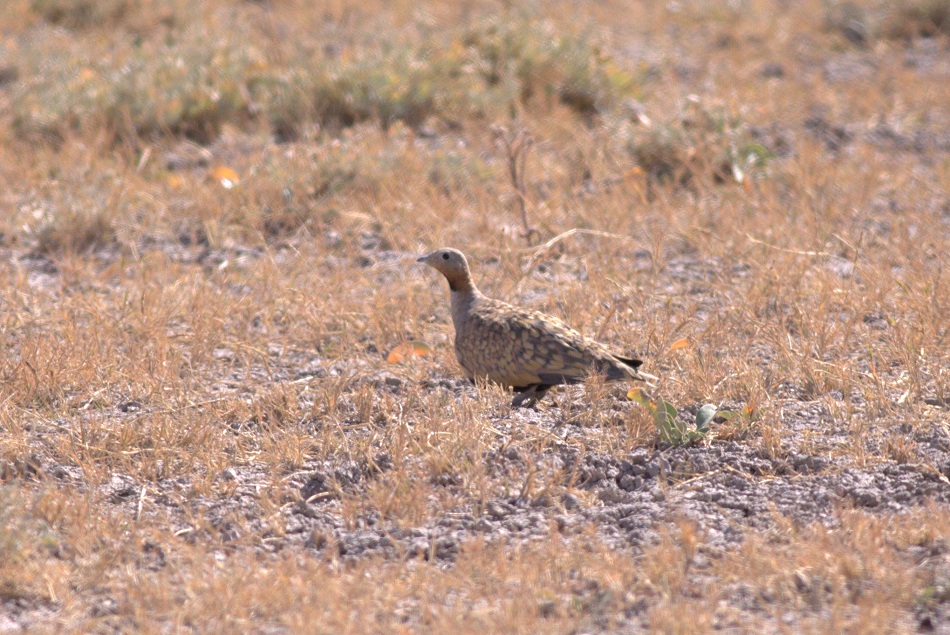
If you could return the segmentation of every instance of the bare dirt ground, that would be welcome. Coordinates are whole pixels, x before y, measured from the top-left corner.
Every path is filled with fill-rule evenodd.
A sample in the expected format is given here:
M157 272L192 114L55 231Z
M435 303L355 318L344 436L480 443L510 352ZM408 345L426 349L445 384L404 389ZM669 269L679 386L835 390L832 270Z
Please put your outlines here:
M0 11L0 633L35 632L856 632L950 632L950 5L941 1L829 3L537 3L526 9L479 1L451 7L426 3L182 2L15 0ZM413 259L438 245L464 249L483 292L559 316L624 353L641 357L660 383L650 391L690 417L706 402L739 415L715 420L705 437L683 445L664 442L647 410L601 382L557 391L533 410L512 410L501 388L468 384L455 362L445 282ZM388 355L410 341L421 354Z

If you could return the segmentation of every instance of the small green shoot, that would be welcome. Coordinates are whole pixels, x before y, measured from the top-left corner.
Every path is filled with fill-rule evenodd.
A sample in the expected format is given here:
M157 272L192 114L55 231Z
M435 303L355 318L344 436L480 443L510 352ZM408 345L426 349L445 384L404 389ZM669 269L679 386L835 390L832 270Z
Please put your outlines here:
M652 398L642 389L638 388L630 391L627 396L631 399L648 409L660 434L661 441L676 446L691 444L704 439L709 429L709 425L718 412L716 406L709 404L702 406L696 415L692 427L678 416L678 410L671 404L659 398Z

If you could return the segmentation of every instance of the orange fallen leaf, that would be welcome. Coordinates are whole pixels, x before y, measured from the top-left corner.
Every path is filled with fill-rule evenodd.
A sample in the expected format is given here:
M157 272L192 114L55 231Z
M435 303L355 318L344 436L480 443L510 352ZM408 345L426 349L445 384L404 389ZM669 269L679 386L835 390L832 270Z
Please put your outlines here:
M668 352L670 352L681 349L687 348L691 345L688 338L683 338L674 342L670 347Z
M735 419L741 419L750 422L755 420L756 416L756 412L755 403L750 401L740 410L729 410L721 411L716 414L716 419L724 421L731 421Z
M634 388L627 392L627 398L632 400L642 405L651 409L655 409L656 405L643 388Z
M633 179L638 178L644 175L644 170L639 166L635 166L625 171L622 177L625 180L629 180Z
M221 185L227 189L230 189L239 183L240 177L236 171L226 166L218 166L212 169L211 175L213 179L221 183Z
M755 402L749 401L742 410L742 414L747 418L751 419L755 413Z
M409 342L403 342L390 351L386 359L387 363L393 364L401 362L413 356L426 356L431 355L433 351L430 346L423 342L419 341L413 341Z

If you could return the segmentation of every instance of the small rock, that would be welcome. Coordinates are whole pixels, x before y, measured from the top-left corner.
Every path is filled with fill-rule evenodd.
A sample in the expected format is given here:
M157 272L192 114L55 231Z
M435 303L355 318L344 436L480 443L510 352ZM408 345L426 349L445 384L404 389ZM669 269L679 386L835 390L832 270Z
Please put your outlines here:
M133 401L127 401L119 404L118 408L121 412L125 413L136 412L142 409L142 405L140 402L132 400Z
M329 543L329 538L322 532L315 529L305 543L305 546L316 549L322 549Z
M630 492L639 490L643 484L643 479L639 476L624 475L620 479L618 484L622 490Z
M793 575L793 581L797 590L801 593L803 593L811 587L811 582L807 575L799 569Z
M58 480L65 479L69 477L69 473L66 468L60 465L54 465L48 469L48 474L54 478Z
M863 488L854 491L852 495L856 504L863 507L878 507L881 503L881 499L880 495L877 491L870 489Z
M127 499L139 494L140 490L136 486L134 479L128 476L119 474L114 474L108 488L110 493L109 497L112 503L119 503Z
M104 597L95 603L91 608L90 612L93 617L102 617L114 615L118 612L118 603L113 597Z
M556 616L557 611L555 602L551 601L545 601L540 604L538 608L538 612L539 616L546 619Z
M702 553L698 553L693 556L692 562L692 566L694 569L701 570L708 569L711 565L711 560L706 554Z
M760 72L763 78L782 78L785 76L785 72L784 68L780 63L771 62L763 65Z
M509 515L512 511L506 506L496 501L490 501L487 506L487 511L488 515L497 520L502 519Z
M581 506L580 501L577 496L567 493L561 496L561 500L566 510L571 510L576 509Z
M552 502L549 496L545 494L542 494L530 502L531 507L536 509L550 507Z
M642 466L646 465L649 459L647 452L642 450L638 450L631 453L628 458L629 463L636 466Z
M598 491L598 497L602 502L611 503L616 503L621 501L623 497L621 490L613 488L605 488Z
M307 483L302 486L301 491L301 496L304 500L308 500L317 495L325 493L329 491L327 484L327 478L324 474L317 472L310 477Z

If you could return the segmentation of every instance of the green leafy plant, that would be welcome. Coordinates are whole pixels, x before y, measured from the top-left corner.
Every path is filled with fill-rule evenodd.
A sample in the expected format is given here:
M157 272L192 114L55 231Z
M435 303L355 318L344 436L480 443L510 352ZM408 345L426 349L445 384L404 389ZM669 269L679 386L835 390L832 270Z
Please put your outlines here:
M741 117L718 108L709 107L695 98L686 102L681 112L674 118L644 126L623 128L626 150L636 167L644 173L650 186L669 184L684 188L695 188L702 183L718 185L732 183L747 186L750 178L764 173L775 153L757 141Z
M628 392L628 397L646 408L651 413L662 441L671 445L687 445L703 440L708 432L710 423L717 414L716 406L709 404L702 406L696 414L694 421L692 425L680 418L678 410L671 404L659 398L651 398L643 389L635 389Z

